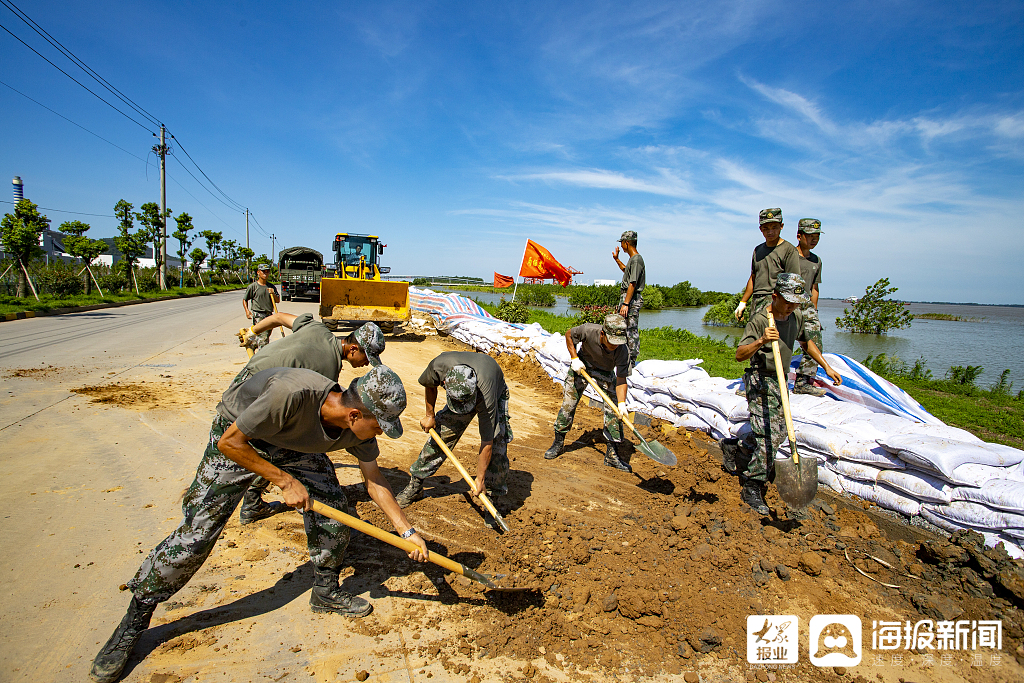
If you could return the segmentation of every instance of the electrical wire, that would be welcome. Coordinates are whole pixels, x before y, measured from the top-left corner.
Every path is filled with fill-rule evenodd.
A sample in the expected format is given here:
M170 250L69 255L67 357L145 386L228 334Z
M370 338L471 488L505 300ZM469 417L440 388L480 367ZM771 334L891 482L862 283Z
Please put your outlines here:
M270 235L263 229L261 224L258 221L253 213L249 210L249 216L257 226L257 230L264 238L270 239Z
M116 216L104 214L99 214L79 212L62 210L48 207L37 206L37 208L47 211L53 211L61 213L90 216L116 218ZM4 200L0 200L2 203L14 205L14 202Z
M155 125L161 125L159 120L103 78L94 70L29 17L25 12L8 0L0 0L0 4L4 5L44 39L116 97Z
M181 143L172 133L170 137L176 141L180 149L184 152L186 156L200 172L220 194L230 202L236 206L232 207L240 211L244 211L246 207L242 204L234 200L221 190L198 165ZM222 203L228 204L221 199Z
M39 52L12 32L4 25L0 23L1 28L44 60L93 95L102 102L119 113L123 116L148 132L152 132L147 126L141 123L111 103L83 84Z

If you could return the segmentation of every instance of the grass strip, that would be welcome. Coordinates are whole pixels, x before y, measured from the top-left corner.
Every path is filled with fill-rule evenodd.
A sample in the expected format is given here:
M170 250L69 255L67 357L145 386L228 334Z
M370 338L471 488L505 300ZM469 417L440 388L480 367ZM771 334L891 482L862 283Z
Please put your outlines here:
M39 302L33 297L0 296L0 315L25 311L44 312L55 309L91 306L102 304L137 301L136 302L202 294L210 294L241 289L248 285L234 284L228 285L219 284L204 288L173 288L161 291L144 292L139 295L133 292L106 293L101 297L97 291L89 295L79 295L68 297L57 297L41 293Z

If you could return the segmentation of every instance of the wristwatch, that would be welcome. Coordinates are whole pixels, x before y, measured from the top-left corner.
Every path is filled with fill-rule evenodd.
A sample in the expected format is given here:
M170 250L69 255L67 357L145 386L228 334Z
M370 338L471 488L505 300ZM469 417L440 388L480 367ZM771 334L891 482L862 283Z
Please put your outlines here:
M411 527L404 532L399 536L403 539L407 539L416 534L417 532L414 527Z

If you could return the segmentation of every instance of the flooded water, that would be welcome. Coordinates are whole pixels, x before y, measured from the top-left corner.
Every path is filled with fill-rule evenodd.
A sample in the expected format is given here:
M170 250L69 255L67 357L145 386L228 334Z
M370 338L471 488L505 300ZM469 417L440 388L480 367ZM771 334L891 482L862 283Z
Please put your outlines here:
M951 365L980 365L985 369L976 384L987 387L997 380L1003 369L1009 369L1016 390L1024 389L1024 366L1019 362L1024 354L1024 307L984 306L960 304L911 304L909 310L914 314L941 313L978 319L974 322L916 319L911 327L884 335L853 334L835 329L835 321L850 305L837 300L819 299L819 312L824 328L822 341L826 351L841 353L862 362L867 356L881 353L897 356L911 364L921 356L936 378L941 378ZM640 329L669 326L720 339L742 335L742 329L705 326L701 321L708 307L644 311L640 318ZM557 297L556 306L538 309L561 315L574 314L565 297ZM467 296L495 305L503 295L484 292L459 292Z

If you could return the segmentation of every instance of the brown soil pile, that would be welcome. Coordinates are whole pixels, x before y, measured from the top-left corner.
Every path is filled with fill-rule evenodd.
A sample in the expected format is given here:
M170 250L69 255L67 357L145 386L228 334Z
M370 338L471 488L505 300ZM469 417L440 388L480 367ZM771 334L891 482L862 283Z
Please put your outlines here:
M91 403L101 403L141 411L160 408L186 407L195 403L199 398L168 382L150 383L141 380L141 382L98 386L87 386L70 389L72 392L91 397Z
M50 366L48 367L13 369L8 371L5 377L10 378L18 377L43 379L59 373L63 368Z

